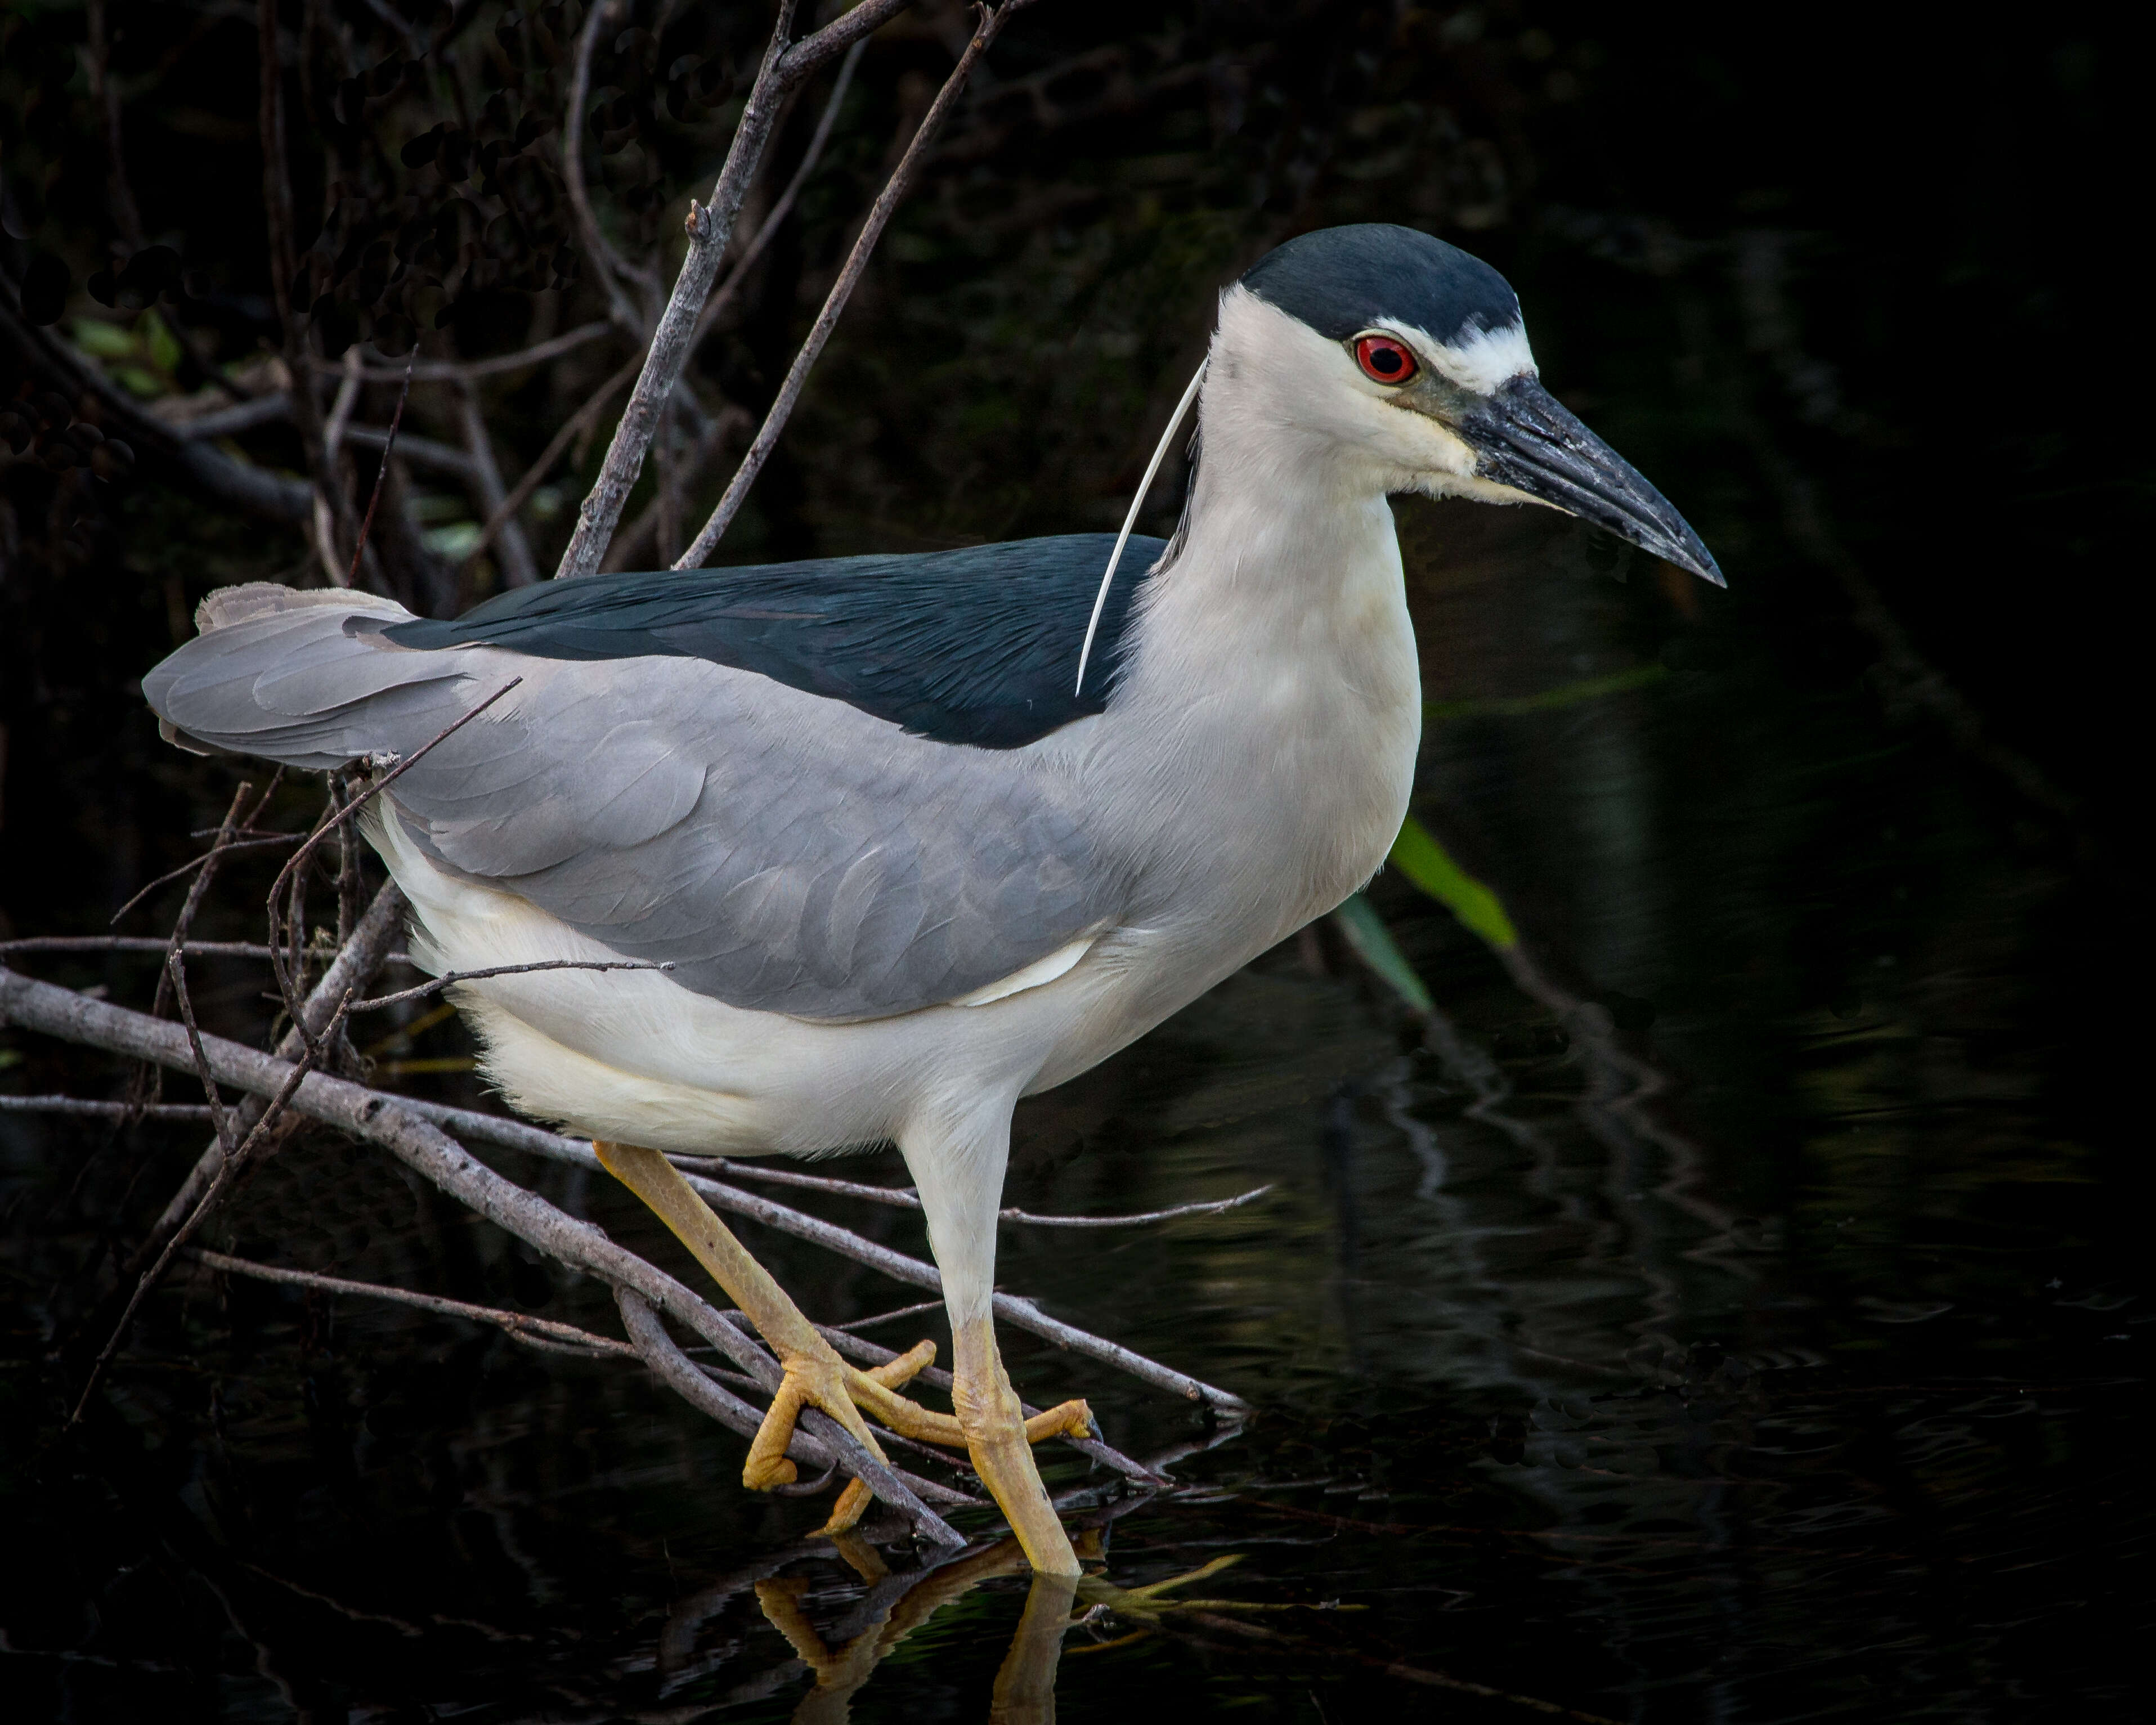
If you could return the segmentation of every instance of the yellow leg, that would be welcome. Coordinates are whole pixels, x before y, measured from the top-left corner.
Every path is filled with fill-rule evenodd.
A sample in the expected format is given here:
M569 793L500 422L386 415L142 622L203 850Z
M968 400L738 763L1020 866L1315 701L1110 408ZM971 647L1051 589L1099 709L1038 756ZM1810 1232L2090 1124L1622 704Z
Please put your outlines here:
M1029 1445L1055 1436L1090 1436L1091 1416L1086 1402L1065 1402L1027 1419L1005 1373L988 1319L959 1328L951 1399L958 1414L942 1414L898 1394L900 1389L936 1359L936 1343L927 1340L872 1370L847 1364L689 1183L659 1151L613 1142L592 1142L603 1168L653 1209L778 1353L786 1373L749 1450L741 1482L759 1493L793 1481L798 1469L786 1457L802 1408L821 1408L879 1461L885 1457L860 1414L865 1411L900 1436L965 1449L1035 1568L1053 1574L1078 1574L1078 1566L1034 1467ZM869 1489L855 1478L839 1495L823 1533L844 1533L872 1503Z
M860 1415L864 1409L890 1430L916 1440L968 1448L989 1489L1019 1527L1003 1489L985 1467L963 1404L965 1343L953 1394L957 1416L923 1409L896 1391L934 1360L934 1343L926 1341L891 1362L866 1371L845 1363L663 1154L643 1147L603 1142L593 1143L600 1163L660 1217L751 1321L778 1356L786 1373L754 1440L743 1473L744 1485L759 1491L792 1482L798 1471L786 1454L799 1412L805 1407L820 1408L880 1461L883 1453ZM1019 1474L1029 1480L1048 1525L1055 1523L1024 1445L1058 1435L1089 1435L1090 1412L1083 1401L1069 1401L1026 1420L1004 1375L990 1334L978 1402L986 1419L999 1475L1017 1478L1004 1451L1014 1443L1020 1451ZM834 1535L854 1525L872 1499L866 1487L856 1479L843 1491L823 1532ZM1059 1574L1077 1574L1064 1541Z
M963 1322L955 1332L952 1399L973 1466L1003 1510L1029 1563L1040 1574L1074 1578L1082 1573L1070 1542L1050 1502L1031 1454L1029 1427L999 1357L990 1319L984 1316Z

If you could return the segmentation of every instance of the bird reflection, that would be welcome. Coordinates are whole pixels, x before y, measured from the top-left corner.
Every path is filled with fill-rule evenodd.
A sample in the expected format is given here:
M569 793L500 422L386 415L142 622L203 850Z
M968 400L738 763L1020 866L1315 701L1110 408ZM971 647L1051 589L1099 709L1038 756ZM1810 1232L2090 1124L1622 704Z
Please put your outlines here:
M835 1650L826 1644L801 1606L810 1583L804 1578L771 1579L755 1583L756 1596L767 1621L783 1635L814 1676L814 1686L794 1710L795 1725L839 1725L850 1717L852 1699L885 1657L935 1615L989 1579L1026 1572L1027 1561L1016 1539L1006 1539L978 1554L939 1568L886 1603L869 1625ZM1055 1679L1078 1584L1074 1578L1036 1574L1010 1647L995 1680L988 1717L998 1725L1043 1725L1055 1717ZM875 1549L856 1538L836 1541L845 1560L871 1584L888 1579L888 1572Z
M1027 1573L1028 1563L1018 1541L1010 1538L914 1579L892 1576L874 1547L855 1535L833 1540L840 1555L870 1587L868 1597L851 1620L866 1624L835 1648L825 1640L803 1608L813 1583L807 1577L766 1577L752 1585L765 1620L783 1635L815 1680L792 1716L796 1725L840 1725L850 1717L851 1702L884 1659L931 1619L988 1581ZM1168 1598L1179 1589L1215 1575L1240 1560L1235 1554L1218 1558L1189 1572L1136 1588L1122 1587L1101 1573L1101 1530L1080 1532L1073 1545L1089 1573L1075 1579L1034 1573L1016 1630L993 1683L988 1718L990 1725L1046 1725L1055 1718L1055 1689L1066 1634L1075 1626L1107 1630L1111 1638L1072 1650L1075 1654L1120 1646L1158 1631L1164 1616L1178 1610L1235 1611L1269 1608L1237 1600Z

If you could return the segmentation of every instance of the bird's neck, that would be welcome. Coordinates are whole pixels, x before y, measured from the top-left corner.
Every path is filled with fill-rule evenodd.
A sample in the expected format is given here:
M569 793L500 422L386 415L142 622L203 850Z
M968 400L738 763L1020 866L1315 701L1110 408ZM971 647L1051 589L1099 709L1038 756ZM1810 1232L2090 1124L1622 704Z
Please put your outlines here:
M1263 380L1218 361L1201 405L1202 459L1181 544L1171 564L1149 583L1132 629L1113 706L1127 747L1160 755L1153 823L1190 845L1235 851L1241 890L1270 941L1336 903L1381 865L1404 815L1419 732L1420 685L1397 540L1381 480L1335 458L1263 400Z

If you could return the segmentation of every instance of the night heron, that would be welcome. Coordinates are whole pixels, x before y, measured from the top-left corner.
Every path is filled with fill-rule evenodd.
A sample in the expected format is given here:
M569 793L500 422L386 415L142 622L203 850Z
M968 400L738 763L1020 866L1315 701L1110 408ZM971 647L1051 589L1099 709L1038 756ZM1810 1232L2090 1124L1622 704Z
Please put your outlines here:
M744 1471L752 1487L790 1479L784 1447L800 1406L819 1405L873 1446L860 1412L906 1435L964 1446L1038 1570L1077 1573L1028 1444L1086 1423L1082 1401L1026 1420L1000 1362L989 1316L998 1215L1014 1103L1089 1069L1364 884L1384 861L1406 814L1423 706L1389 492L1553 506L1719 585L1714 560L1671 505L1540 385L1514 291L1489 265L1417 231L1368 224L1312 233L1275 249L1224 291L1196 396L1201 458L1173 540L1078 535L921 555L582 578L511 591L448 623L354 592L238 587L204 603L200 635L144 678L145 695L174 741L321 770L408 757L515 677L521 683L413 766L372 807L368 837L416 908L415 952L443 971L565 959L666 961L670 971L538 973L461 985L457 998L485 1046L484 1071L518 1110L590 1134L603 1161L679 1235L773 1346L786 1376ZM896 1393L929 1344L873 1373L844 1364L661 1153L817 1153L895 1141L918 1186L954 1337L954 1416L928 1412ZM843 1528L867 1502L855 1481L829 1523Z

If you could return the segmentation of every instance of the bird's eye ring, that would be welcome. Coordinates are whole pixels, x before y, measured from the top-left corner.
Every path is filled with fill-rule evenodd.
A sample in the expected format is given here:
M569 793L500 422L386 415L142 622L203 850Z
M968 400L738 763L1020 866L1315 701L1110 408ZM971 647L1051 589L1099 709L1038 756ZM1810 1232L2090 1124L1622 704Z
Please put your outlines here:
M1408 347L1393 337L1368 333L1356 339L1353 352L1363 374L1381 384L1398 385L1412 379L1420 367Z

